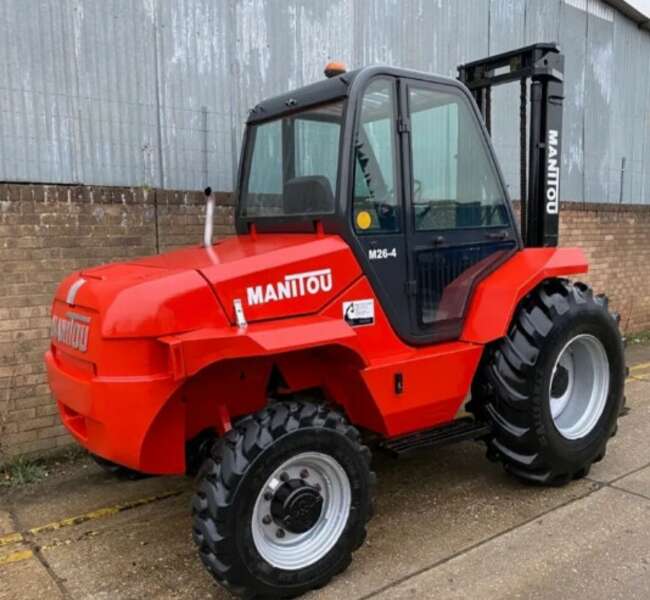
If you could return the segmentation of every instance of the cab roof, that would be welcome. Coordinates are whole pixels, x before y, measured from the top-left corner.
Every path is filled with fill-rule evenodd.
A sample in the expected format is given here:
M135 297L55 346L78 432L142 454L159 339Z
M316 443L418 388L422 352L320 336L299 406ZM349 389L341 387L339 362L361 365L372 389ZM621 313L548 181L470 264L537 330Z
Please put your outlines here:
M355 80L366 80L376 75L384 75L396 77L405 77L439 83L451 84L464 88L462 84L455 79L418 71L381 65L371 65L344 73L331 78L327 78L289 92L264 100L251 109L248 116L247 124L253 124L280 117L316 104L320 104L348 96Z

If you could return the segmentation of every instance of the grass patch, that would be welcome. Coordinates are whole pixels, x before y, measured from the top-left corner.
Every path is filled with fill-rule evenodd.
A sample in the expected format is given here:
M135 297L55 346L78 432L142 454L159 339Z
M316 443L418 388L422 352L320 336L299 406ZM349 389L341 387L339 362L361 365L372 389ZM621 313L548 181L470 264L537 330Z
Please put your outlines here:
M12 459L0 465L0 487L14 487L41 481L47 477L52 468L68 463L75 462L88 455L86 450L77 444L73 444L47 456L38 458L18 457Z
M12 487L40 481L47 476L47 470L43 460L37 460L22 457L18 457L2 467L0 471L0 485L5 486Z

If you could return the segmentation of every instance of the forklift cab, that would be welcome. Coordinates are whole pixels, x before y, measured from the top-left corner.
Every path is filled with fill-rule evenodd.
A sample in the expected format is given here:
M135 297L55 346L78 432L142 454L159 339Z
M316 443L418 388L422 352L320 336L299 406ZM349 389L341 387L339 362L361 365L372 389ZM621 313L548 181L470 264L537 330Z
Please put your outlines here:
M261 103L252 110L248 118L237 188L237 231L243 233L324 231L342 236L351 247L395 331L409 344L425 344L458 338L474 285L523 246L505 186L481 115L467 87L455 80L396 68L375 66L341 74Z

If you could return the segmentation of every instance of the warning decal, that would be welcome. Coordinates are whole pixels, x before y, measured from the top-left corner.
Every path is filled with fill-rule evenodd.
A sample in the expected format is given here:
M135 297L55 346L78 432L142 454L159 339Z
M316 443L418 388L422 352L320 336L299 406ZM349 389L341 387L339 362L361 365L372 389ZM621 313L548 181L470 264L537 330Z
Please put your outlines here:
M374 324L374 299L365 299L363 300L349 301L343 303L343 315L346 322L351 326L370 325Z

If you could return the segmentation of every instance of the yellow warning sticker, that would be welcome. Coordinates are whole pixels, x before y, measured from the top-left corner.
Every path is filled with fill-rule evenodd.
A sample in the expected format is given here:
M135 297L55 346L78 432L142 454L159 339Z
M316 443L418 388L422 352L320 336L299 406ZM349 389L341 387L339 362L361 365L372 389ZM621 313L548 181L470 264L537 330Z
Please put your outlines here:
M372 219L371 214L367 211L361 211L357 214L356 221L357 225L359 229L364 230L368 229L372 223Z

